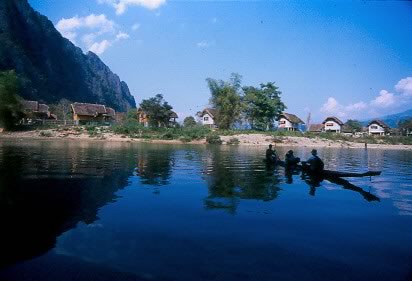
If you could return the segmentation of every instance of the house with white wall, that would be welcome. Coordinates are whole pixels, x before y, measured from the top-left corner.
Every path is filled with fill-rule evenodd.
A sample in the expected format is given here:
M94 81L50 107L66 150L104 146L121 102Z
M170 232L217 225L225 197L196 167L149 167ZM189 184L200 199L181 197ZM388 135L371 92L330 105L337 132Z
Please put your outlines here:
M322 129L326 132L330 132L341 133L342 129L342 127L344 124L341 120L336 117L331 116L333 117L328 117L321 123L324 125L324 129Z
M377 119L376 119L369 122L368 127L368 131L369 135L378 135L383 136L389 133L390 127L382 121Z
M278 127L278 128L283 130L290 131L298 131L301 124L305 124L300 118L293 114L287 113L283 113L279 116Z
M212 128L216 128L217 127L215 122L216 114L216 110L211 108L207 108L202 111L198 113L199 118L202 125L207 126Z

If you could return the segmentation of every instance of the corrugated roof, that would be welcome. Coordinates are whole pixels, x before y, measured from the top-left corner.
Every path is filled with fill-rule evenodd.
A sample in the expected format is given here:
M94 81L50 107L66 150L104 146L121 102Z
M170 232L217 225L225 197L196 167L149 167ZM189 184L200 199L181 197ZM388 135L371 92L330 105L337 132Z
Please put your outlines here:
M283 113L280 115L280 119L282 116L290 122L296 124L305 124L300 118L293 114L287 113Z
M337 117L331 116L332 117L327 117L323 122L324 125L327 121L331 121L330 120L335 122L342 126L344 123L339 119Z
M73 113L78 115L89 116L96 116L102 114L106 114L106 108L104 105L98 104L78 103L73 103L72 105Z

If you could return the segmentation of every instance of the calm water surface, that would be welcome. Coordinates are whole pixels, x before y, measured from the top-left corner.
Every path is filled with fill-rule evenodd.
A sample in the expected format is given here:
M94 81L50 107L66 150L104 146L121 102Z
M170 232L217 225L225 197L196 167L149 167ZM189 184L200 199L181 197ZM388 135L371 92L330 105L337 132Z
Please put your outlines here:
M262 160L265 147L248 147L87 143L65 142L20 142L0 141L0 280L267 280L412 280L412 151L400 151L332 149L320 149L319 154L325 161L327 169L350 171L382 170L382 175L371 180L364 178L351 179L338 185L327 181L316 183L304 180L299 175L285 176L283 168L268 168ZM295 148L295 154L303 158L309 157L310 148ZM277 149L282 156L288 149Z

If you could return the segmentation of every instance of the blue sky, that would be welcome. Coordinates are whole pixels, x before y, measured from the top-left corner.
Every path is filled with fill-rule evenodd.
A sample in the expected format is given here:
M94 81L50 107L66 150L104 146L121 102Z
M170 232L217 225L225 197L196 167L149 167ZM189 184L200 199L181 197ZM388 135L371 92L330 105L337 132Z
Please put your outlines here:
M243 75L243 85L258 85L263 82L275 81L283 93L282 97L289 111L304 119L310 111L314 121L321 121L325 116L335 115L343 119L354 118L364 119L402 111L412 107L412 3L383 1L375 2L319 1L315 2L297 1L177 1L155 0L61 0L57 1L28 0L34 8L49 18L64 35L85 51L92 50L98 54L104 62L128 84L138 103L143 99L161 92L182 118L193 114L207 106L210 94L205 81L207 77L227 80L233 71Z

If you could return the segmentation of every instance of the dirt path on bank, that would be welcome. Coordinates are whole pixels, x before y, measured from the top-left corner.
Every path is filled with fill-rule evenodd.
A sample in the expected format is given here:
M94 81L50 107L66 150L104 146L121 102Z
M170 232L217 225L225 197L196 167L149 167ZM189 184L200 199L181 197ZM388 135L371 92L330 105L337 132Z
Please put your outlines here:
M36 139L61 140L91 141L114 142L127 142L131 143L138 142L165 144L182 144L183 142L179 140L164 140L138 139L106 132L99 134L95 136L91 136L85 132L71 131L59 131L52 129L48 130L29 131L17 132L4 132L0 133L0 139L15 139L19 140ZM330 140L318 138L296 137L275 137L263 134L239 134L230 136L221 136L223 144L227 144L232 139L236 138L238 141L238 145L253 146L266 146L270 144L277 146L321 148L323 147L342 148L365 148L365 144L338 140ZM401 145L379 144L368 144L366 147L376 149L387 149L412 150L412 145ZM193 144L206 144L206 140L196 140L188 143Z

